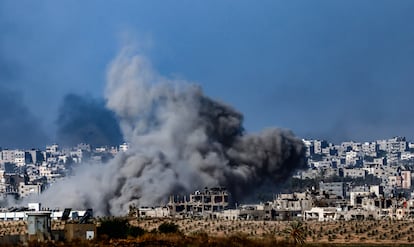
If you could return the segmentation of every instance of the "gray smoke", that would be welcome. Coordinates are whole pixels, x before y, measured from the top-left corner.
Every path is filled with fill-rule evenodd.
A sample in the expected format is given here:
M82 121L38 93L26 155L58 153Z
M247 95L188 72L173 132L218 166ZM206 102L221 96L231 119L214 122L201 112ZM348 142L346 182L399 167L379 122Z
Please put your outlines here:
M98 146L115 146L120 144L123 140L122 134L117 120L115 114L106 108L104 100L95 99L87 96L82 96L73 94L66 95L60 108L57 122L57 139L59 144L74 146L80 143L87 143L95 147Z
M47 135L43 129L39 118L32 113L28 107L24 103L22 94L3 85L7 85L8 84L1 81L1 76L2 72L0 72L0 106L1 110L0 125L0 146L4 148L31 148L45 145L48 140Z
M107 164L83 166L75 176L53 186L41 196L44 205L72 207L92 207L98 215L118 215L126 213L130 204L134 203L139 206L149 206L167 202L169 195L176 193L188 193L206 186L225 186L237 200L249 195L250 191L267 180L276 186L295 170L304 167L304 147L302 142L289 131L278 129L268 129L256 135L244 133L242 125L243 119L242 115L231 107L211 99L204 95L199 87L180 81L175 81L161 76L155 72L144 58L138 55L133 55L129 49L124 49L112 63L108 71L106 95L107 107L115 113L119 119L124 138L130 143L130 149L124 153L120 153Z

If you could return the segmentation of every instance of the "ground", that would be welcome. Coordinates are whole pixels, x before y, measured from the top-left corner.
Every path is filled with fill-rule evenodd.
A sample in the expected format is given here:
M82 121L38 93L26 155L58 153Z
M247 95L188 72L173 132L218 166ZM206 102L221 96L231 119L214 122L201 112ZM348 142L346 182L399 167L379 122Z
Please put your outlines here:
M304 222L306 233L306 243L341 243L348 244L352 243L393 244L414 243L414 221L396 221L387 220L383 221L352 221L330 222ZM259 238L276 237L277 240L284 240L288 238L284 230L290 222L284 221L248 221L208 220L181 219L183 220L173 220L173 222L179 225L183 233L189 235L203 232L211 236L227 236L237 234L242 234L252 238ZM155 220L149 220L131 221L131 224L138 225L149 231L157 228L159 224L168 220L153 219Z
M381 245L412 244L414 247L414 220L399 221L384 220L382 221L358 221L324 222L304 222L306 238L306 243L311 244L327 244L328 246L334 244L352 244ZM249 239L271 239L275 241L285 241L290 239L284 231L288 226L289 222L270 221L208 220L182 219L152 219L142 220L130 219L130 224L144 228L148 232L156 230L161 223L166 222L172 222L179 225L179 228L184 235L189 237L202 235L217 238L231 236L242 236ZM27 233L25 221L4 221L0 223L0 236L11 235L22 235ZM63 229L65 222L57 221L52 221L52 229Z

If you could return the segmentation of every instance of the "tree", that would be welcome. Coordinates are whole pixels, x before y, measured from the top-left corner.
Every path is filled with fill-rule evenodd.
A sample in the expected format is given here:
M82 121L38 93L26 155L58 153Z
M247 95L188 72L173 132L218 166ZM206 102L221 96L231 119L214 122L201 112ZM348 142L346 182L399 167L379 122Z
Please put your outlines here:
M127 231L128 236L136 237L141 236L145 233L145 230L142 228L138 226L129 226L128 230Z
M128 237L126 236L130 236L135 237L143 235L146 231L144 229L138 226L131 226L126 218L109 218L101 221L101 225L98 229L98 235L105 235L110 238L119 239L123 239Z
M173 223L163 222L165 223L160 224L158 228L158 231L161 233L178 233L179 231L179 226L177 224Z
M285 229L285 233L287 233L288 234L290 239L292 240L295 245L303 245L305 242L306 237L305 234L306 231L304 225L303 227L303 223L299 221L293 221L295 222L291 222L287 228Z
M126 238L129 225L127 219L121 218L108 218L110 219L105 219L101 221L101 225L98 230L98 234L101 235L106 235L110 238Z

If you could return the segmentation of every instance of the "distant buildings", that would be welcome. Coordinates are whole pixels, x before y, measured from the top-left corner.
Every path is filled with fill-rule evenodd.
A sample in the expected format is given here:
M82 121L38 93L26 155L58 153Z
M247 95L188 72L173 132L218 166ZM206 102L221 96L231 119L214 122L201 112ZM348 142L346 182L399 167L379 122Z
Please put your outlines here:
M250 205L230 205L230 193L223 188L207 188L195 192L187 196L171 196L167 205L148 205L137 209L137 217L202 217L241 220L246 219L277 220L303 219L310 220L341 220L374 218L378 219L388 217L401 219L414 216L414 207L412 182L414 167L414 143L408 141L403 137L367 142L346 142L335 144L322 140L303 140L306 148L307 162L307 169L299 171L293 177L301 182L306 181L309 186L300 190L276 195L273 200ZM38 149L23 150L17 149L0 149L0 198L22 198L41 193L50 185L71 174L74 168L84 162L99 163L112 159L118 152L127 152L130 148L128 143L124 143L117 147L92 147L87 144L80 144L74 147L63 148L56 144L46 146L44 150Z
M320 182L319 185L320 194L323 195L329 196L332 195L336 197L337 198L341 199L345 198L345 186L343 182L334 182L328 183Z
M72 173L72 169L83 162L104 162L115 156L120 149L126 151L129 145L125 143L117 147L98 147L93 150L89 144L80 144L75 147L69 148L61 148L58 144L48 145L44 150L34 149L27 150L13 149L0 149L0 199L8 197L19 198L23 198L35 194L40 194L51 184L56 182Z
M294 175L294 179L315 181L312 187L302 188L305 192L297 192L277 195L274 200L257 204L241 205L223 205L223 207L214 206L208 190L204 191L198 191L190 195L189 199L178 197L171 197L167 206L162 208L143 209L140 211L147 216L155 217L169 215L169 217L202 217L241 220L246 219L275 220L285 220L298 219L323 221L335 220L381 219L386 218L399 219L414 218L414 205L412 184L414 165L414 143L409 142L402 136L389 139L370 142L346 142L336 145L323 140L304 140L308 163L308 169L299 171Z

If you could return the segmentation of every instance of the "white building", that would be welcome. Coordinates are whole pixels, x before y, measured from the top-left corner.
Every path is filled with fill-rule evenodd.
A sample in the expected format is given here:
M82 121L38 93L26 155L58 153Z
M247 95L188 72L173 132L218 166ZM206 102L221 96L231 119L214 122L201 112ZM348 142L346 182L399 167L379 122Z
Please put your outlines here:
M52 144L54 145L50 145L46 146L46 152L49 153L53 154L57 154L59 150L59 146L56 144Z
M13 163L17 165L15 166L21 167L26 165L26 153L23 151L15 151L14 154L14 159Z
M119 146L119 151L124 152L126 152L129 148L129 144L128 143L124 143Z
M225 210L222 210L224 211L214 213L214 214L218 219L231 220L238 220L240 215L240 209L229 209Z
M362 151L367 155L374 156L376 156L376 152L378 151L378 144L375 142L367 142L363 143L361 147L362 147Z
M141 207L140 209L139 207L137 214L139 218L160 218L169 217L170 215L170 211L168 207Z
M308 220L327 221L332 221L337 219L337 213L338 209L334 207L315 207L310 210L305 211L304 214L304 220Z
M411 171L401 171L401 175L402 181L401 187L404 189L411 189Z
M30 185L23 183L25 182L20 182L19 185L18 192L20 197L23 198L28 196L32 194L37 194L37 195L41 193L42 192L42 188L41 184L34 184Z
M355 168L351 169L344 168L343 171L343 175L344 177L359 178L365 178L367 174L367 171L363 169L359 168Z
M14 163L15 161L15 152L19 151L17 150L9 150L5 149L7 150L2 150L2 159L2 163Z

